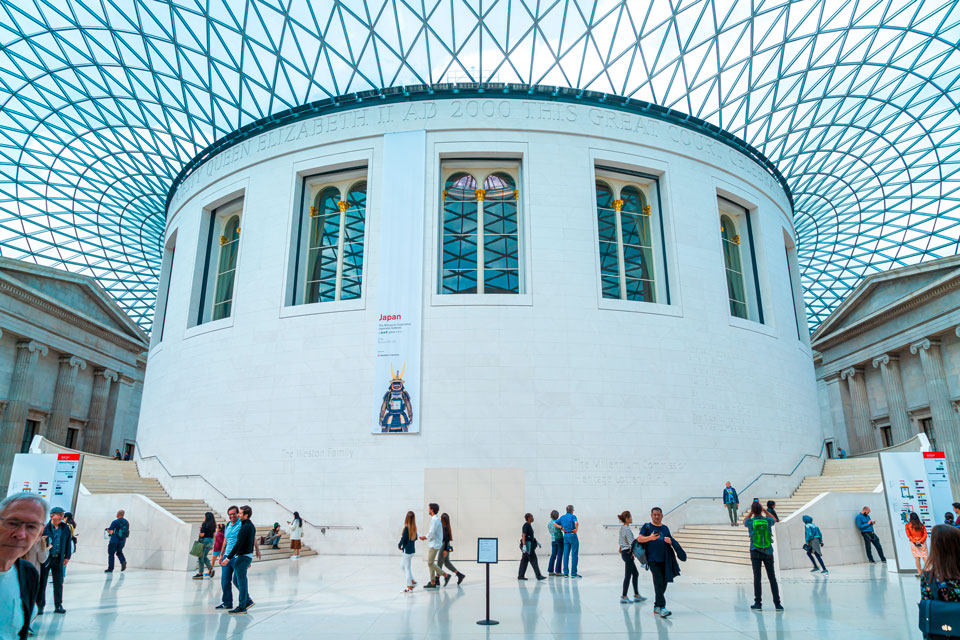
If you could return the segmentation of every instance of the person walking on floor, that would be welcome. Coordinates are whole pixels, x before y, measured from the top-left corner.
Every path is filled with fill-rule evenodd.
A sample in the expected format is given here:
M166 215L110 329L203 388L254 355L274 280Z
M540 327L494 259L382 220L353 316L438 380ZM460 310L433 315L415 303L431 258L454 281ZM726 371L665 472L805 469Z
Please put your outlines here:
M430 580L424 587L424 589L435 589L439 588L439 577L441 573L438 563L438 555L443 546L443 534L439 514L439 505L431 502L428 506L428 513L431 517L430 525L427 536L420 536L420 540L427 542L428 550L428 554L427 561Z
M196 580L203 580L203 569L206 564L212 578L213 566L208 556L212 548L215 535L216 535L216 522L212 512L205 512L204 521L201 525L199 535L199 540L203 546L201 553L197 559L197 572L192 578Z
M928 558L927 539L927 533L926 528L920 520L917 512L911 512L907 523L905 523L905 532L911 544L911 552L916 564L917 574L917 578L920 578L922 571L922 562Z
M535 576L538 581L546 578L540 571L536 554L536 550L540 545L536 540L532 523L535 519L531 513L526 513L524 517L525 522L522 527L521 534L521 545L522 557L520 563L518 577L519 580L527 580L525 575L528 564L533 568Z
M413 511L408 511L404 523L400 540L398 546L402 553L402 558L401 567L406 576L406 582L404 592L411 592L417 584L413 577L412 568L412 560L416 552L415 545L417 538L417 529L415 519L415 515Z
M239 507L232 505L227 509L228 522L224 528L224 538L219 560L221 568L221 577L222 599L221 604L215 608L219 610L233 610L233 594L232 589L234 569L234 564L227 559L226 555L231 552L236 542L241 524L239 518Z
M561 567L563 552L563 527L556 522L559 517L559 513L556 509L550 512L550 518L547 525L548 529L549 537L551 541L551 552L548 564L548 576L558 576L562 575Z
M115 563L114 559L115 557L121 562L121 571L125 571L127 565L123 550L129 534L129 522L124 518L125 513L124 510L119 510L116 515L116 518L106 530L109 536L108 551L108 568L103 572L108 573L113 573Z
M870 519L869 515L871 511L869 507L865 506L855 519L856 525L860 532L864 540L864 544L867 558L870 563L875 563L871 550L871 544L873 544L878 552L882 563L887 562L879 540L874 531L874 527L875 521Z
M292 560L298 560L300 557L300 552L302 545L303 526L301 518L298 511L293 511L293 521L288 521L288 530L291 538L290 547L293 553L290 558Z
M450 523L450 519L448 513L443 513L440 518L442 533L442 546L437 559L438 570L442 573L444 580L444 586L447 586L451 578L451 574L442 572L444 568L458 576L457 584L459 587L466 575L458 571L451 561L450 557L453 551L452 540L452 529Z
M630 526L633 521L630 511L624 511L617 517L621 523L619 534L619 552L625 564L625 571L620 602L624 604L647 600L639 594L638 586L639 572L635 562L633 548L635 541L634 535ZM632 581L634 595L632 602L627 595L629 586Z
M246 505L240 507L239 522L235 543L227 554L220 562L224 565L231 563L233 571L233 582L238 591L238 606L227 612L231 614L245 614L255 603L249 595L247 572L253 560L254 553L259 560L261 556L256 539L256 528L251 520L252 514L252 508Z
M578 536L579 523L577 518L574 514L574 509L573 505L567 505L566 509L566 513L557 520L558 524L563 528L563 565L562 572L564 577L575 578L583 578L578 572L579 541Z
M219 523L216 528L216 532L213 539L212 566L208 574L209 579L215 577L215 567L219 565L220 556L223 548L225 536L225 523Z
M729 481L727 481L724 489L722 495L723 502L727 510L731 525L732 526L737 526L739 506L739 501L738 494Z
M650 522L643 525L636 539L644 546L647 559L647 567L651 574L655 593L654 614L659 615L663 618L669 617L673 613L666 608L665 593L667 586L680 573L677 559L685 561L686 555L677 541L673 538L667 525L662 522L663 515L661 507L654 507L650 514Z
M46 591L47 577L52 576L55 609L55 613L62 614L67 612L62 605L63 579L63 570L67 565L72 555L72 546L69 533L69 528L63 520L64 509L55 506L50 512L50 520L43 529L43 535L46 539L49 549L47 558L40 571L40 589L37 599L37 615L41 615L46 603Z
M30 623L40 589L38 568L21 558L41 539L47 517L47 503L35 493L22 492L9 495L0 502L0 598L4 605L4 615L0 617L0 637L14 639L25 640L30 633Z
M828 573L822 558L822 548L823 544L822 533L819 528L813 522L812 516L805 515L801 517L805 527L805 541L803 548L806 552L813 565L811 572L816 572L822 569L822 573ZM816 565L819 560L820 568Z
M750 556L753 572L754 595L755 603L749 608L759 612L762 608L761 564L765 570L769 581L775 608L778 612L783 611L774 566L773 541L773 528L776 522L757 500L751 504L750 513L744 518L744 525L748 530L750 538Z

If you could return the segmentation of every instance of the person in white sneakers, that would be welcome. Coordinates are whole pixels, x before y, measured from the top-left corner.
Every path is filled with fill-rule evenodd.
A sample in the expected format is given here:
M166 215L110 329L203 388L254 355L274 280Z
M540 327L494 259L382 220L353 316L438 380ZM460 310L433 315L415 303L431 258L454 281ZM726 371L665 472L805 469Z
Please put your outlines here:
M439 553L443 545L443 533L439 513L439 505L431 502L428 506L428 512L431 517L430 527L427 536L420 536L420 540L427 542L428 548L428 558L427 558L430 581L424 587L424 589L439 589L439 578L442 573L441 569L437 561Z
M303 533L302 520L298 512L294 511L293 516L293 520L287 522L291 540L290 547L293 552L293 554L290 559L293 560L298 560L300 556L302 533Z

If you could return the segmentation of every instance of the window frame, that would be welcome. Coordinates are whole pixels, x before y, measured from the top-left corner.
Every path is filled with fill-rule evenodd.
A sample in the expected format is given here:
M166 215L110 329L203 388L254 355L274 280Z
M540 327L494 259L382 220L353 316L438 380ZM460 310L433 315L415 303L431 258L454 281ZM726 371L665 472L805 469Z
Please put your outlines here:
M752 215L755 209L751 209L717 192L716 199L718 232L726 293L728 314L732 320L751 322L765 326L764 313L756 245L754 238ZM724 215L729 216L736 227L740 241L736 244L742 272L744 293L746 297L747 317L743 318L732 313L728 304L733 300L727 276L727 264L722 225ZM747 241L743 242L742 237L745 232Z
M523 158L466 158L457 156L439 159L438 168L436 218L437 222L435 238L436 246L435 256L436 262L435 275L436 283L432 290L432 301L443 305L443 301L468 301L472 303L491 303L513 301L528 305L527 268L525 246L527 235L523 180ZM469 174L477 183L476 190L483 190L488 179L495 174L500 173L508 175L514 184L517 213L516 233L517 245L517 293L490 293L483 291L486 285L485 275L486 267L485 241L487 234L483 217L486 198L477 199L477 256L476 260L477 292L443 292L444 262L444 222L445 192L448 180L459 172Z
M610 166L595 162L593 168L591 187L594 223L594 247L597 254L597 284L601 306L622 304L632 306L653 305L657 307L669 307L673 302L671 295L669 257L666 241L666 226L664 220L660 176L642 171ZM626 281L624 247L622 229L622 211L615 208L616 236L619 288L620 296L616 298L603 296L603 277L600 247L599 204L597 200L597 182L603 182L612 190L612 202L620 201L624 189L634 187L640 192L650 210L645 216L650 224L652 264L654 300L630 300L626 298Z
M204 208L200 217L197 259L191 298L191 308L186 337L232 324L236 312L237 290L243 239L242 229L244 225L246 200L245 190L238 190ZM222 233L228 220L235 216L239 218L239 228L234 269L233 292L230 301L230 314L217 320L213 319L214 298L216 294L216 290L220 249L218 229Z

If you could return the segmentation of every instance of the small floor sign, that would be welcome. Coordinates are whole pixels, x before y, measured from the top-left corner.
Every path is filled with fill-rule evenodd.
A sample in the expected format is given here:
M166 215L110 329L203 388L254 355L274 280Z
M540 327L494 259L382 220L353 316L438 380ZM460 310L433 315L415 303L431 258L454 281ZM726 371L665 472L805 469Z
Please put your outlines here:
M477 543L477 562L486 565L486 618L477 622L478 625L497 625L499 622L490 618L490 565L498 563L498 538L478 538Z

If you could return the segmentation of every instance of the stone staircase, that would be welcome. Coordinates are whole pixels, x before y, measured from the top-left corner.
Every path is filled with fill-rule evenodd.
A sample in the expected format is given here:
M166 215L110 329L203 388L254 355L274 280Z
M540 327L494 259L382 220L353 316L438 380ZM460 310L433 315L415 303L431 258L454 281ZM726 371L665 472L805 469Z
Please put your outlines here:
M866 492L873 491L881 482L879 462L876 457L850 459L826 459L822 474L818 476L806 476L791 498L775 498L777 515L783 520L821 493L835 491ZM749 565L749 538L746 530L743 526L733 527L728 523L720 525L704 525L688 524L675 535L691 559ZM740 522L746 514L753 496L740 495L741 505ZM765 507L767 499L760 497Z
M224 515L218 513L203 500L192 500L172 499L155 478L140 477L135 461L124 462L87 454L85 458L80 482L92 493L134 493L143 495L187 523L202 523L206 512L213 512L218 523L229 521ZM278 550L268 545L261 545L261 561L285 559L291 556L289 535L283 532ZM258 523L257 530L258 539L269 532L273 523ZM316 555L316 551L304 545L301 550L301 556Z

